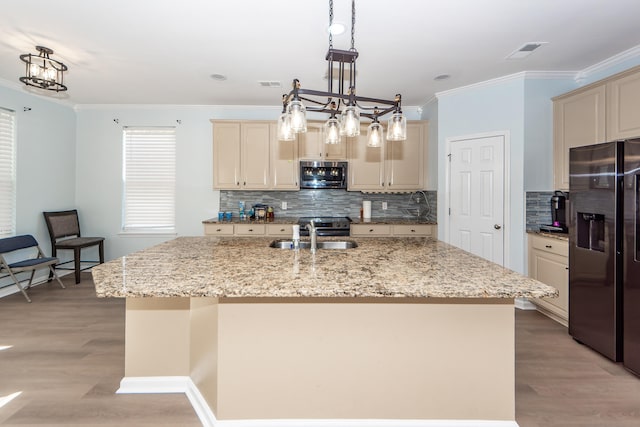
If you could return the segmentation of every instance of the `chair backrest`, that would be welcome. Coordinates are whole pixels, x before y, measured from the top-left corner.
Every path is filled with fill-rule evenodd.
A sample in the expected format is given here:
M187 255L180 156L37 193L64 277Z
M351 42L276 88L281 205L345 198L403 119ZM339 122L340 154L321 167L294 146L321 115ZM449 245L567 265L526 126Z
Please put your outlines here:
M36 240L32 235L21 235L17 236L0 239L0 254L12 252L17 250L31 248L39 245Z
M73 210L53 212L43 212L44 217L46 222L50 237L52 242L55 242L57 238L70 237L80 237L80 230L77 210Z

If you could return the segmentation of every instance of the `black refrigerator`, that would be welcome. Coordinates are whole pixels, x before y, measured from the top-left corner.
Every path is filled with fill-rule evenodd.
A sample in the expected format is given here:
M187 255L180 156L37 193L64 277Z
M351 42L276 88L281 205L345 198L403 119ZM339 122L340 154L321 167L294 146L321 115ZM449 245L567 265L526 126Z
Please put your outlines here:
M640 138L574 148L570 149L569 285L569 333L578 341L590 347L614 361L622 361L627 368L640 375L640 239L636 233L640 222Z

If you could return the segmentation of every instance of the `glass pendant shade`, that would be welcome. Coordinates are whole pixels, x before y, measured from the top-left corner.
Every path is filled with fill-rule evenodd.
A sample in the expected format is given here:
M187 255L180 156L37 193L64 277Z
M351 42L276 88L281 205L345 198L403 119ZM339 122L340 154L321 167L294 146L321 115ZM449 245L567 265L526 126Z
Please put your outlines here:
M294 133L303 133L307 131L306 109L300 100L294 100L289 103L288 109L291 119L291 127Z
M374 121L368 126L367 139L367 146L372 147L381 147L384 141L384 129L378 121Z
M401 112L395 112L391 117L388 122L387 139L389 141L402 141L406 140L407 136L406 123L406 119Z
M278 120L277 130L278 140L283 141L291 141L295 140L295 134L293 131L291 124L291 115L287 113L282 113Z
M326 144L336 144L340 143L340 122L336 118L332 116L324 125L324 138Z
M341 134L347 137L352 137L360 135L360 113L356 106L346 106L342 113Z

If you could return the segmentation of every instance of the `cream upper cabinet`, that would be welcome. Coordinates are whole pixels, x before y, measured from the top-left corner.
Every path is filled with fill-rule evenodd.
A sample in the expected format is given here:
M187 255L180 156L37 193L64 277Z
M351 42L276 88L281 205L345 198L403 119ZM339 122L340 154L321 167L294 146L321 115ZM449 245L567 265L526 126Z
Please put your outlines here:
M529 276L544 283L554 287L560 292L558 298L552 298L536 299L532 301L543 312L566 326L568 319L568 285L569 281L568 272L568 242L554 238L531 234L529 234Z
M357 138L349 138L348 144L349 152L348 190L353 191L402 191L417 190L425 188L425 175L427 135L427 123L423 121L416 121L407 123L407 141L386 141L383 147L377 148L367 147L366 140L366 130L361 131L361 135Z
M270 182L269 176L270 148L271 135L269 122L213 121L213 135L214 189L244 189L248 190L269 188Z
M640 136L640 71L636 69L629 72L621 74L616 78L608 82L606 86L607 96L607 140L614 140Z
M385 173L385 156L384 147L367 147L366 126L362 126L360 136L352 138L347 138L348 156L349 165L347 178L349 191L380 191L384 189L384 184L386 180Z
M346 151L346 144L343 140L338 144L324 144L323 131L324 122L313 122L309 121L307 125L307 132L298 134L298 149L299 159L304 160L344 160L347 158Z
M407 190L419 190L424 188L425 184L424 180L425 170L425 142L427 139L427 126L426 122L407 122L407 137L406 141L396 141L386 142L386 160L385 167L387 182L386 187L388 191Z
M274 123L270 125L271 137L271 181L270 188L277 190L299 190L299 172L298 149L298 143L296 140L292 141L279 141L277 138L277 124Z
M569 190L569 152L570 148L605 142L606 138L605 125L605 102L606 88L604 84L571 92L553 99L554 129L554 188L562 190Z
M240 132L240 123L222 122L213 122L213 185L214 189L240 189L240 184L241 141Z

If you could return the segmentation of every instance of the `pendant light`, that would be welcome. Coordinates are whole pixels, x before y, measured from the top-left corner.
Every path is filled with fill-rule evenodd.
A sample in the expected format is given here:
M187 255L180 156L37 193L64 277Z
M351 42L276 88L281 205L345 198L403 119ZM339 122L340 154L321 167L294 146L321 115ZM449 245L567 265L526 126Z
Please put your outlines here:
M351 20L351 48L347 50L334 49L331 31L329 35L329 49L325 57L328 67L327 75L328 87L326 91L313 90L301 88L299 79L293 79L292 90L287 94L283 95L283 113L290 115L289 122L294 133L306 132L306 111L325 113L331 115L324 126L325 136L325 142L331 144L340 142L334 132L337 125L336 111L341 111L339 125L339 136L354 137L360 135L360 118L364 117L372 120L372 124L377 123L373 128L374 136L383 131L377 118L393 113L388 123L394 127L388 130L387 140L394 141L400 141L406 139L406 119L402 113L401 106L401 97L398 93L393 100L364 97L356 94L356 60L359 54L355 47L355 0L352 0ZM333 0L329 0L329 26L333 25ZM287 119L280 117L279 122L286 123ZM334 92L334 80L337 80L336 89ZM282 137L290 137L283 132ZM308 105L303 105L304 100Z

